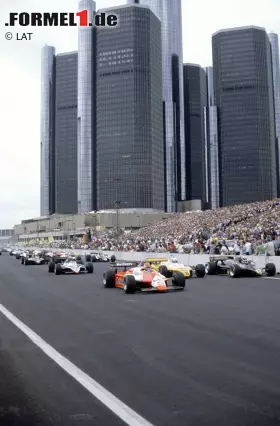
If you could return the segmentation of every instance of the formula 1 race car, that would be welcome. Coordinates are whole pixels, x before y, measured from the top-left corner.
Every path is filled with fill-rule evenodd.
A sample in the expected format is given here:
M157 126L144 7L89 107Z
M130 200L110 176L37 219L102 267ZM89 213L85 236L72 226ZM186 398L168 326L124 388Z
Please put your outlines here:
M55 263L55 264L64 262L69 256L70 255L66 252L50 252L48 253L47 254L47 258L48 262L52 262Z
M91 262L87 262L86 264L81 260L79 256L77 257L68 257L63 261L60 263L56 263L52 261L49 263L49 267L48 269L50 273L54 273L54 271L56 275L67 274L74 274L93 273L94 271L93 263Z
M34 251L32 255L31 253L23 257L21 257L21 263L27 266L28 265L43 265L48 263L47 259L45 258L41 252Z
M211 275L226 274L233 278L246 277L256 277L264 275L272 277L276 275L276 267L274 263L267 263L264 268L257 268L255 262L249 259L245 256L215 255L217 256L210 256L209 261L205 266L206 272L207 275Z
M111 269L103 273L103 283L106 288L113 288L115 287L123 289L128 294L132 294L137 291L146 292L163 292L184 290L185 286L185 278L182 272L175 272L171 279L166 278L165 276L156 271L148 265L140 265L134 261L130 263L126 262L118 263L111 263Z
M91 254L86 255L86 259L87 261L98 262L109 262L110 260L109 255L101 251L93 251L89 253Z
M175 272L180 272L184 275L185 279L192 278L194 269L195 275L199 278L203 278L205 275L205 267L202 263L192 267L187 266L179 262L175 256L171 256L168 258L148 258L142 263L144 264L145 262L150 263L151 267L162 274L167 278L171 278Z

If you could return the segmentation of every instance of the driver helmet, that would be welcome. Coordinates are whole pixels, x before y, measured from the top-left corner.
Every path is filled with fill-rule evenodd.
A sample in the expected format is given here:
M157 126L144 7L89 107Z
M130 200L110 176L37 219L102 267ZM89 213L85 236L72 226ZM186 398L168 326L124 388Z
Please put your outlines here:
M143 266L145 268L151 268L151 264L149 262L145 262Z
M241 263L246 264L248 264L248 260L246 256L242 256L241 259Z

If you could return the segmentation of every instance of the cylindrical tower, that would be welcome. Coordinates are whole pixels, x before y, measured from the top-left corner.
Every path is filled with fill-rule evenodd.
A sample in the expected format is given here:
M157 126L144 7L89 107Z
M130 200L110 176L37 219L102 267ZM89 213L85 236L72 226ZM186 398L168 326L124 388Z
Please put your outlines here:
M53 213L52 199L54 199L53 188L53 180L54 180L52 163L53 159L54 131L54 122L52 119L54 111L53 112L54 92L54 70L55 48L51 46L45 46L42 48L41 67L41 124L40 135L41 167L40 198L40 210L41 216L48 215Z
M78 152L78 213L82 213L92 211L94 202L93 197L95 183L94 178L93 152L94 146L94 128L93 89L94 84L93 79L94 74L93 69L93 61L95 61L94 48L94 30L92 26L86 27L79 27L78 54L78 145L77 143ZM81 0L79 3L79 10L88 10L89 23L93 24L93 16L96 9L96 5L94 1L90 0Z
M278 35L274 33L269 33L268 36L270 41L271 47L272 56L273 78L274 93L275 105L275 114L276 132L276 136L278 139L279 161L280 165L280 71L279 50L279 46Z
M208 140L210 159L210 179L211 197L211 201L212 209L217 209L220 205L220 187L219 180L220 182L219 171L219 155L218 132L217 109L215 105L214 94L213 67L206 67L207 80L208 102L207 114L208 126L207 125L208 132L207 136Z

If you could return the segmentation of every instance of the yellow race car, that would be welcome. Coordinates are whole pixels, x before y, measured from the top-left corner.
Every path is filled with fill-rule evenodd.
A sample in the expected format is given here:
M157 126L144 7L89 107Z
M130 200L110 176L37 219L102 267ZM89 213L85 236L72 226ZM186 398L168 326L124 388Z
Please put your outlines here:
M179 262L173 255L168 258L146 258L142 263L149 263L153 269L159 272L167 278L171 278L175 272L180 272L184 274L185 279L191 278L193 275L193 270L198 278L203 278L205 275L205 267L202 263L192 267L187 266Z

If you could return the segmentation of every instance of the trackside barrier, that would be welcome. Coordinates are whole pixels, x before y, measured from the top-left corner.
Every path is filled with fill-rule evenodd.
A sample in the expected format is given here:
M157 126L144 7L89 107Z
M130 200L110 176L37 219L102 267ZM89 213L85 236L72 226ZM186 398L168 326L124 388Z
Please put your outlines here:
M160 253L138 252L123 252L103 251L110 256L115 255L117 260L134 261L141 261L147 258L166 258L172 254L168 253ZM193 266L199 264L206 264L209 260L209 255L205 254L174 254L178 261L186 265ZM280 257L272 256L267 257L263 255L257 256L246 256L248 259L253 260L256 264L257 268L263 268L267 262L271 262L275 264L277 273L280 273ZM83 255L89 254L92 250L84 250L78 249L76 250L71 250L78 254ZM46 247L43 249L52 251L59 249L49 248ZM37 247L32 247L32 249L40 249ZM65 249L61 249L62 252Z

